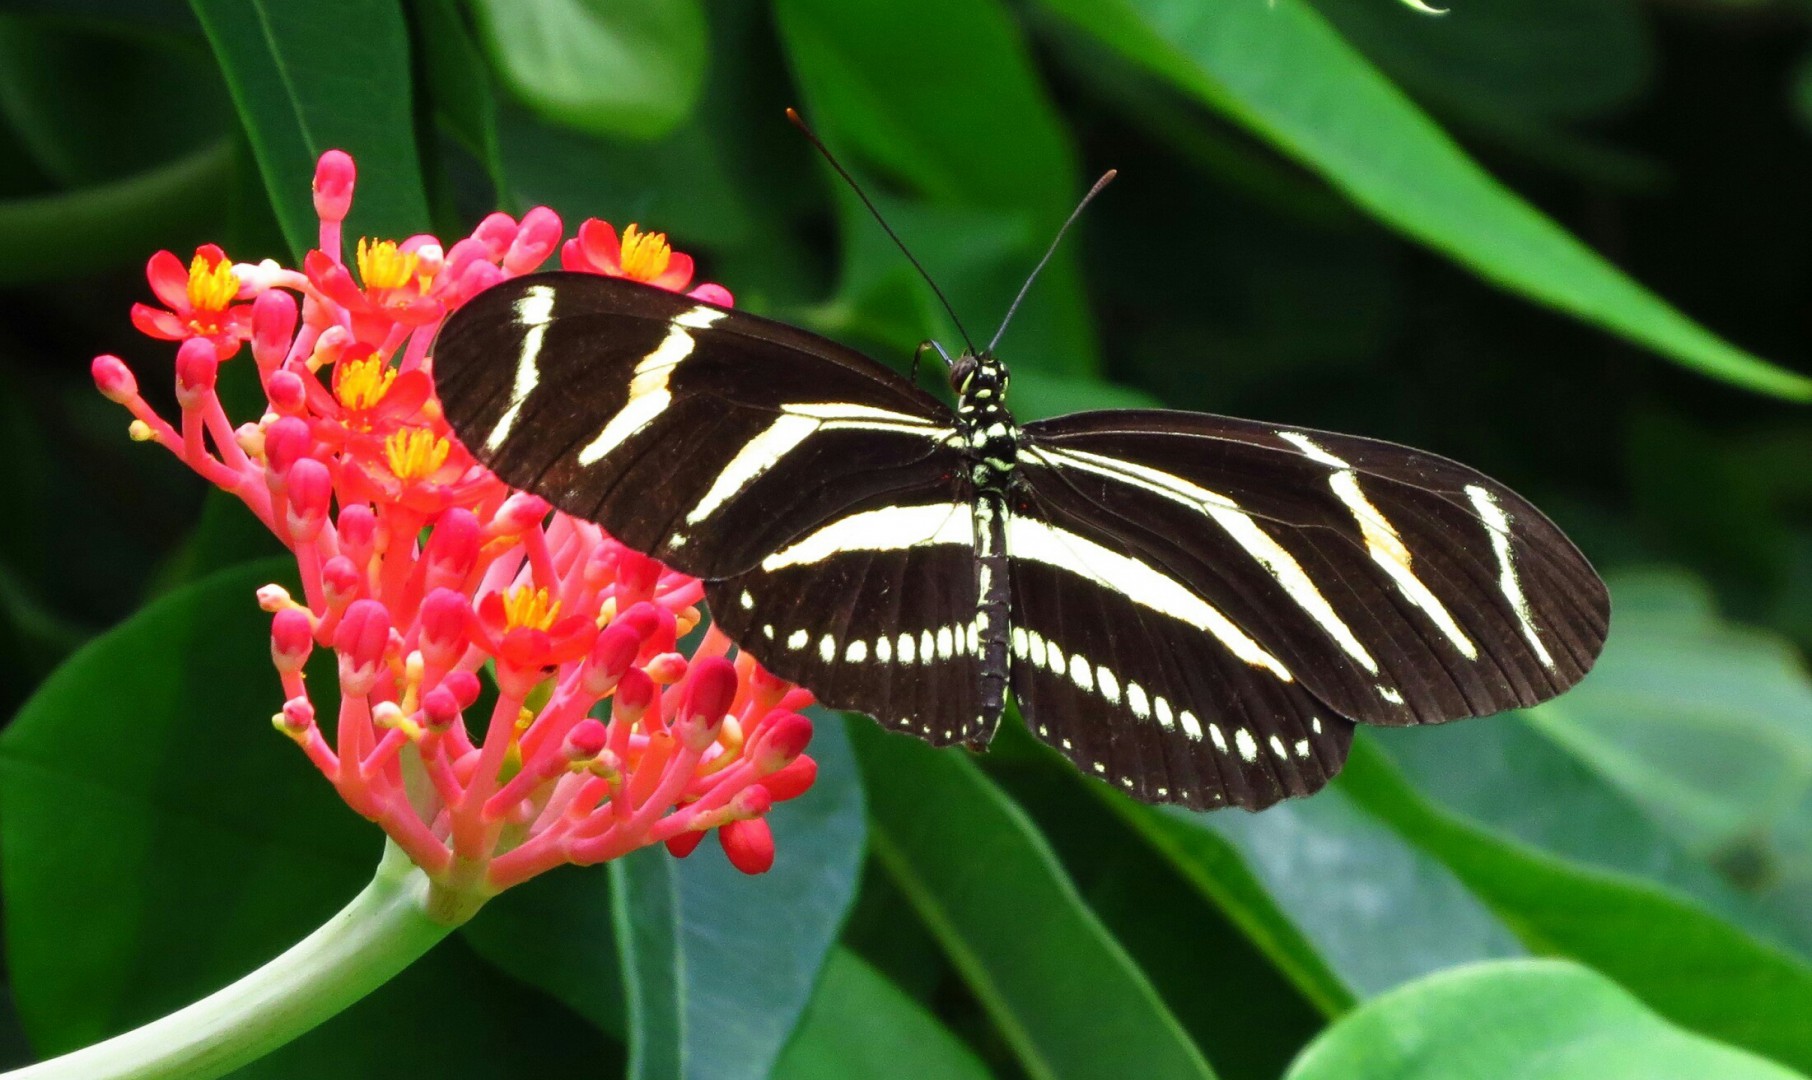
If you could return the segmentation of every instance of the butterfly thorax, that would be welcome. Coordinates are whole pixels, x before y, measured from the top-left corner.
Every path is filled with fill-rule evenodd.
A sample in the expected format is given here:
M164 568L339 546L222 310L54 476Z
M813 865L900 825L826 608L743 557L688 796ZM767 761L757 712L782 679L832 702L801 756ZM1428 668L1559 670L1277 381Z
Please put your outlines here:
M958 429L970 466L972 481L980 492L1006 493L1016 466L1019 430L1004 401L1010 378L1006 365L988 352L978 355L966 352L950 365L950 383L958 398Z

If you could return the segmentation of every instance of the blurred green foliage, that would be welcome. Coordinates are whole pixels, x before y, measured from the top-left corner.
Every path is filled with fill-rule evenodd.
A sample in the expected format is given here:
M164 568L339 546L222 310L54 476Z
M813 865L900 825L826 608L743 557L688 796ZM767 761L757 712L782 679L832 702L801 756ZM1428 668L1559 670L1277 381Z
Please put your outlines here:
M1142 808L1075 774L1013 729L981 760L825 719L818 790L777 814L781 860L768 879L740 880L712 850L550 875L506 896L394 984L243 1076L374 1075L405 1067L453 1080L549 1070L668 1077L1493 1077L1540 1053L1549 1078L1812 1075L1812 431L1803 412L1812 344L1812 6L1803 1L1457 0L1438 18L1391 0L791 0L617 5L595 0L9 0L0 10L0 449L8 456L7 525L0 538L0 860L6 958L0 1066L67 1049L153 1017L246 971L313 927L358 887L379 842L264 724L279 702L251 589L285 573L274 540L170 459L124 438L125 417L87 384L87 358L116 351L167 404L170 351L129 328L148 254L215 240L239 260L295 259L315 242L309 183L315 154L337 145L361 168L351 235L462 234L486 211L536 205L666 230L746 307L812 326L901 366L920 337L957 333L930 293L780 115L799 105L868 187L979 336L987 333L1076 196L1104 168L1122 171L1033 292L1004 344L1022 417L1151 401L1398 439L1482 466L1548 508L1608 574L1618 607L1603 665L1577 692L1526 714L1361 737L1347 773L1324 795L1253 816ZM254 401L245 371L227 365L227 392Z

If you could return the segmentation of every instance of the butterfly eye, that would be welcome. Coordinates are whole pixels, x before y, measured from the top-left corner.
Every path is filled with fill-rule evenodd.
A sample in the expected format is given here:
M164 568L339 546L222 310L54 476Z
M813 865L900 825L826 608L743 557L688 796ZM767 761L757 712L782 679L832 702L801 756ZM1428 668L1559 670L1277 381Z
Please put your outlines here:
M951 366L949 374L949 380L952 390L960 394L966 393L977 369L978 363L972 355L965 353L958 358Z

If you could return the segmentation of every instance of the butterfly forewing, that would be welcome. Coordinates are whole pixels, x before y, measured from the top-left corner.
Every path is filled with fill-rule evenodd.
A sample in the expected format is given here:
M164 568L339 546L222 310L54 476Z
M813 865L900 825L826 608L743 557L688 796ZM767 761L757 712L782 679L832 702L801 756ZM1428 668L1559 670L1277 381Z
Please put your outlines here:
M1603 644L1609 600L1595 572L1562 533L1527 502L1479 473L1433 455L1378 441L1190 413L1131 411L1079 414L1027 425L1020 472L1052 519L1073 532L1111 539L1139 565L1181 586L1223 615L1296 682L1348 718L1385 725L1436 722L1530 705L1561 692L1581 678Z
M437 387L448 420L469 448L508 484L537 493L568 513L599 522L619 540L688 573L715 579L746 571L794 537L869 501L890 499L946 477L959 468L947 409L898 375L851 351L796 329L626 280L577 273L549 273L510 280L479 295L449 318L433 350Z

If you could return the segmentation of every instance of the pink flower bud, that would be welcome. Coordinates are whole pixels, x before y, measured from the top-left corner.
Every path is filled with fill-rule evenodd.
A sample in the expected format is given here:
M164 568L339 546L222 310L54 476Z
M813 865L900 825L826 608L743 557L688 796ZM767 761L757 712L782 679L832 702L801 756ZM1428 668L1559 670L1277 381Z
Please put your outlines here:
M279 418L266 426L264 441L266 462L271 478L284 478L297 460L307 455L313 449L313 439L307 422L298 417L290 416Z
M361 566L369 565L376 545L377 522L375 514L369 505L362 502L342 507L337 520L337 530L342 551L357 564Z
M384 671L385 654L390 642L391 623L388 611L378 601L363 599L354 602L348 607L334 635L334 646L339 655L342 692L353 697L369 694Z
M675 732L687 747L694 750L702 750L714 742L737 690L737 679L733 663L721 657L707 657L693 664L683 692L682 702L674 725Z
M124 363L116 356L104 354L95 357L91 365L91 373L98 390L111 401L124 405L139 394L136 379Z
M273 410L283 416L300 417L305 413L307 399L305 383L298 374L287 369L281 369L271 373L265 384L265 389Z
M282 724L290 733L300 735L314 725L316 714L311 702L305 697L295 697L286 701L280 714Z
M455 507L444 511L436 521L423 553L427 568L427 587L462 585L475 564L479 553L481 527L475 513L463 507Z
M762 725L757 747L750 757L758 773L764 775L777 773L799 758L811 740L813 729L811 721L800 714L791 712L768 718Z
M666 608L644 601L633 605L617 616L613 622L630 626L636 630L643 643L638 653L638 661L645 664L657 657L674 649L677 641L677 620L674 614Z
M775 856L775 847L771 830L766 820L758 817L750 819L730 821L718 829L718 835L726 856L734 867L745 874L756 875L764 873L771 869ZM757 787L748 790L756 791L763 790Z
M461 707L457 698L444 684L429 691L423 695L421 704L424 720L431 729L443 731L449 728L460 719Z
M352 560L343 555L336 555L322 565L322 581L326 602L330 609L341 609L358 597L363 583L363 576Z
M638 722L656 698L657 689L653 681L641 669L631 667L623 676L618 684L613 701L613 716L628 723Z
M729 290L717 284L707 283L694 288L688 295L694 299L721 307L729 308L734 305L733 297Z
M684 678L688 668L687 658L679 652L666 652L653 657L644 667L651 678L659 685L674 685Z
M633 663L641 644L641 636L631 627L613 622L594 641L581 676L583 688L590 695L601 697L615 687Z
M252 347L254 358L261 369L270 370L283 363L293 342L298 316L297 303L289 293L280 289L270 289L260 294L252 304Z
M607 727L596 719L586 718L575 725L567 735L563 747L564 756L571 762L585 762L597 757L605 748L607 740Z
M326 465L312 458L302 458L293 464L286 480L289 499L286 521L294 539L299 543L312 543L325 524L333 491L332 478Z
M336 149L325 152L319 160L313 184L314 204L317 215L324 221L339 222L344 220L350 208L356 176L356 171L352 158L344 152Z
M563 229L559 216L548 207L538 206L529 210L522 218L519 229L502 260L503 269L510 274L522 274L533 270L546 260L560 241Z
M493 261L501 260L514 242L518 231L518 225L510 215L500 212L495 212L482 219L471 235L473 239L483 244Z
M271 649L273 664L281 674L287 675L300 671L306 662L314 646L312 621L304 609L290 607L279 611L273 616Z
M507 498L494 517L494 527L500 534L507 535L519 534L539 526L551 511L551 506L545 499L523 492L516 492Z
M175 365L176 375L176 398L184 409L196 408L205 403L213 394L217 381L219 362L217 350L211 341L197 336L184 342L178 352Z
M620 603L647 600L651 598L662 569L658 561L625 548L621 550L618 557L616 594Z
M470 605L464 595L450 588L435 588L422 602L419 615L419 646L426 662L437 667L446 667L456 662L468 647L471 613Z
M705 835L704 831L686 831L678 834L668 839L665 843L670 854L677 858L684 858L690 855L701 843Z
M759 784L769 791L775 801L783 801L803 795L815 781L818 766L813 758L802 755L777 772L761 778Z
M443 679L441 685L454 695L456 701L462 709L470 707L477 699L481 690L481 683L474 673L466 671L455 671L447 674Z

